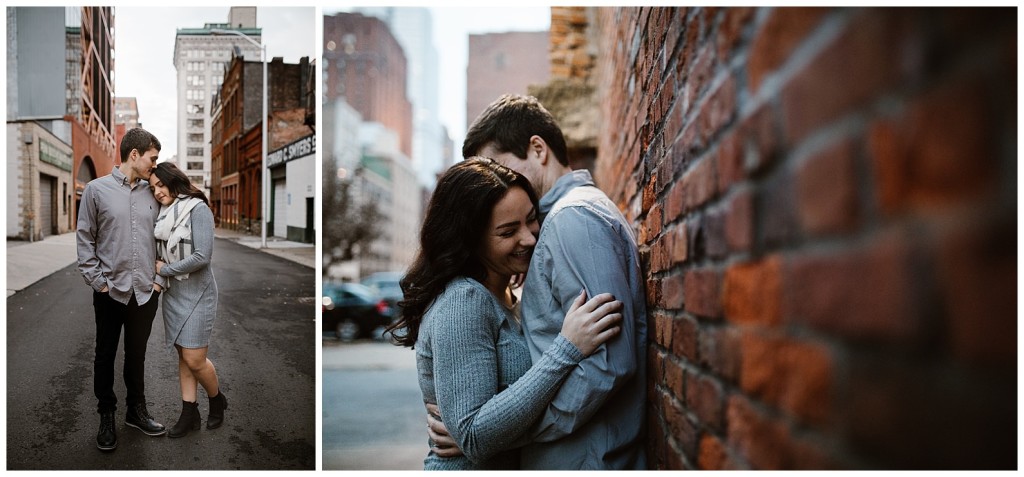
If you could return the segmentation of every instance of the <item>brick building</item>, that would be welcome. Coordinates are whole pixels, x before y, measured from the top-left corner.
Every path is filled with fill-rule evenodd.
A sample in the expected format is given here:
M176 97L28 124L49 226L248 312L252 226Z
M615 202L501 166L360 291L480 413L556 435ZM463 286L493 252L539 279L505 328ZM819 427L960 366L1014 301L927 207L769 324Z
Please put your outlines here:
M1017 464L1016 243L1016 108L1017 34L1013 9L619 8L553 8L552 28L577 28L593 65L582 70L563 69L554 79L593 88L592 127L579 135L592 138L594 178L634 223L646 272L650 334L648 440L650 466L657 469L728 469L1015 468ZM565 53L565 34L551 50Z
M211 199L220 227L260 234L262 215L262 108L263 94L262 63L245 61L244 57L235 55L226 69L221 88L211 102L213 121L211 128ZM286 64L279 56L267 64L268 88L268 167L270 222L267 235L305 242L313 242L313 223L303 218L312 216L313 178L316 169L312 159L315 149L315 140L306 141L313 147L307 154L289 155L287 160L271 164L269 157L279 150L301 139L312 136L315 122L313 66L305 56L296 64ZM295 207L273 209L274 199L290 192L285 187L290 174L292 185L299 188L293 194ZM300 216L304 219L289 232L284 210L291 210L293 219ZM273 223L275 215L280 218L276 228ZM304 162L290 163L299 159L311 159ZM289 202L286 195L280 201Z
M406 81L408 77L406 58L399 42L392 34L387 24L377 18L356 13L339 13L332 16L324 16L323 35L324 102L329 102L342 97L368 122L378 122L398 134L401 152L408 158L412 156L413 109L407 95Z

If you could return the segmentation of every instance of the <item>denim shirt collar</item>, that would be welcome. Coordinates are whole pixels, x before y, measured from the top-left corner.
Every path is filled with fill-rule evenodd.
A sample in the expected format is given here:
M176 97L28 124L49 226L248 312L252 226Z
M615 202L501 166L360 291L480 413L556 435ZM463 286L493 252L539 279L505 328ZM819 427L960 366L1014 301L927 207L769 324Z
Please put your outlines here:
M563 175L557 180L553 186L539 201L539 210L541 217L545 217L551 210L556 202L572 189L581 186L595 186L589 170L581 169Z

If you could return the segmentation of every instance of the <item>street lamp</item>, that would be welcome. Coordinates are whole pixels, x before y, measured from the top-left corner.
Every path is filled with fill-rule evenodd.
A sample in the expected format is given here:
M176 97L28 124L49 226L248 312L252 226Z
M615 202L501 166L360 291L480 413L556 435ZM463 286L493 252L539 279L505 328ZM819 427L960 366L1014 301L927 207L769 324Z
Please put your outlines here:
M261 138L262 142L261 153L262 153L261 164L261 207L262 211L261 228L261 248L266 248L267 224L267 220L269 216L267 208L267 202L269 194L267 190L267 175L266 171L267 163L267 149L268 145L267 126L268 92L267 75L266 46L241 32L236 30L218 29L211 29L211 34L218 35L228 34L238 36L246 40L261 49L261 55L263 82L262 115L262 134Z

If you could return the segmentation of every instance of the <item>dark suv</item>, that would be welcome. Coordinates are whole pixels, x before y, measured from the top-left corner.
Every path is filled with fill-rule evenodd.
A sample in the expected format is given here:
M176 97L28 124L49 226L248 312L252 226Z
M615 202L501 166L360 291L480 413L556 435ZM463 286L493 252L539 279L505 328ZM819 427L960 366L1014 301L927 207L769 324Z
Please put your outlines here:
M322 320L322 331L327 332L334 332L341 341L350 341L360 338L372 338L380 335L379 330L391 323L395 309L369 287L355 283L325 283L323 287Z

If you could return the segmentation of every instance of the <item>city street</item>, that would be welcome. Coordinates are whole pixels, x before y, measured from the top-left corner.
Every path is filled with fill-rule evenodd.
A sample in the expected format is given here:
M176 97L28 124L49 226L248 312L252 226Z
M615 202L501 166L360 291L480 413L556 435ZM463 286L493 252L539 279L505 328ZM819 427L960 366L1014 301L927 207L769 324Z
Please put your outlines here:
M75 265L70 265L7 298L7 469L36 469L315 469L315 390L315 270L223 239L216 239L213 265L219 288L219 308L209 352L229 403L223 428L206 430L208 404L205 392L199 391L199 408L204 422L202 429L183 438L149 437L124 424L125 387L121 377L123 344L116 363L115 388L119 401L116 424L118 447L107 454L96 449L95 438L99 421L92 384L95 329L91 289L85 284ZM149 343L146 368L146 392L150 413L168 428L175 422L181 409L176 352L164 346L162 311L158 309Z
M368 340L342 344L330 336L323 340L323 417L322 462L324 470L422 470L422 462L427 452L426 416L417 380L414 352L408 348L398 347L385 342Z

